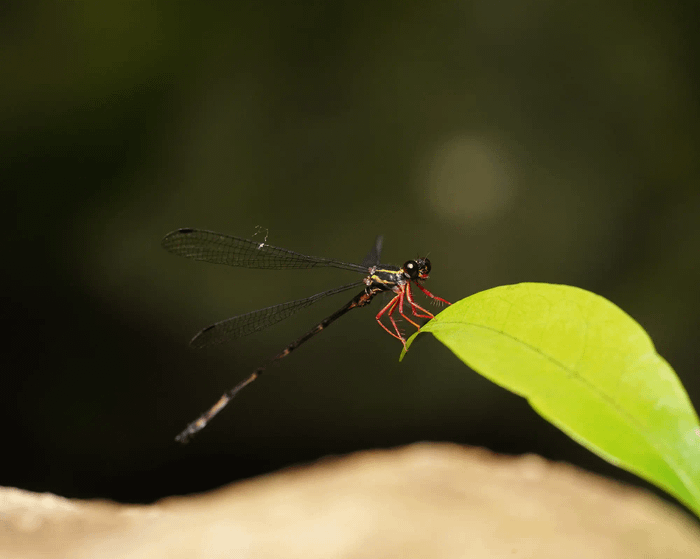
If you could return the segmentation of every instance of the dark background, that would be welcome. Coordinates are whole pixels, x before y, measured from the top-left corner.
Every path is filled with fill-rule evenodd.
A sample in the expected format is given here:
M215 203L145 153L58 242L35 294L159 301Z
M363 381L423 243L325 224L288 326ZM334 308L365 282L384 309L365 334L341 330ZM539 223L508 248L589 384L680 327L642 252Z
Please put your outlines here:
M9 2L0 10L0 170L5 231L2 237L2 413L3 436L0 484L76 497L97 497L139 502L200 490L328 455L426 440L453 441L508 453L532 452L636 483L643 483L594 456L538 417L524 401L470 372L430 335L420 337L403 363L397 362L401 346L373 322L380 304L349 314L250 387L186 448L172 442L175 434L260 363L351 297L344 294L265 332L223 347L194 351L186 343L199 328L226 317L303 296L357 279L347 271L245 271L175 258L160 248L162 235L177 227L198 227L249 237L258 225L269 228L268 242L311 254L360 262L378 232L385 234L384 262L398 263L429 252L434 266L428 289L452 301L498 285L534 281L575 285L608 297L640 322L678 373L696 406L700 403L698 260L700 237L698 42L696 2L531 2L480 0L468 2L159 2Z

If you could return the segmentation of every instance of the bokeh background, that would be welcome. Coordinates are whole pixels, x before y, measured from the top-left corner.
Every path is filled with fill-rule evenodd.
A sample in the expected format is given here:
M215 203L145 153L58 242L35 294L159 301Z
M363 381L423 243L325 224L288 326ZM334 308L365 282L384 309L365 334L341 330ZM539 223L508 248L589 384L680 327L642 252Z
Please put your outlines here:
M398 263L429 252L434 268L427 288L452 301L495 286L526 281L564 283L588 289L611 299L640 322L678 373L696 406L700 404L698 341L700 334L699 42L696 2L679 0L660 3L478 0L434 2L102 2L8 2L0 10L0 175L5 231L2 237L3 325L0 484L76 497L97 497L139 502L196 491L334 454L432 439L482 446L505 453L533 452L634 483L643 483L594 456L538 417L524 401L474 374L429 335L420 337L403 363L397 363L401 346L373 322L379 304L346 316L252 385L186 448L175 444L173 436L249 372L351 297L341 295L255 336L224 346L194 352L186 344L197 330L217 320L353 281L355 275L337 270L279 272L228 268L176 258L159 247L162 236L177 227L198 227L248 237L260 226L269 229L268 242L310 254L360 262L379 232L385 235L384 262Z

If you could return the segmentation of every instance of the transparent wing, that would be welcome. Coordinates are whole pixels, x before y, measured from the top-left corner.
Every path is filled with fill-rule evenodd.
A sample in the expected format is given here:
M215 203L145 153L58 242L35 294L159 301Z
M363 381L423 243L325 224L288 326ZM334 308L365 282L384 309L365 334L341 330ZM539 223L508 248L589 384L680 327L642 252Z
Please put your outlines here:
M368 268L379 265L383 243L383 235L376 236L375 242L373 246L363 260L361 265Z
M226 265L250 268L273 269L331 267L367 273L367 266L319 257L309 256L271 245L261 241L256 241L199 229L184 228L172 232L165 236L162 242L163 248L175 254L197 260Z
M200 348L245 336L266 328L291 316L300 310L311 305L321 299L363 285L363 281L358 281L299 300L284 303L261 309L227 319L216 323L200 331L190 342L193 347Z

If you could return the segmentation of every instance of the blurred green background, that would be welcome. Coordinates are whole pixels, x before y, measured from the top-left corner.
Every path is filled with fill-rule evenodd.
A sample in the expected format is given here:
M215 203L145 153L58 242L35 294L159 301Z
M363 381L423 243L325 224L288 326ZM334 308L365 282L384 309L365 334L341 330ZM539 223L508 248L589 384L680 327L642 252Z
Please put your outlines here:
M523 400L492 385L468 369L430 336L421 336L403 363L397 363L401 346L374 323L379 304L347 315L251 386L186 448L172 438L225 390L352 296L344 294L269 330L226 346L196 351L186 345L193 334L214 321L353 281L357 276L340 271L267 271L234 269L180 259L159 248L164 233L188 225L250 238L258 225L269 229L268 242L304 253L360 262L378 233L385 234L384 262L397 264L428 252L434 267L427 288L452 302L489 287L525 281L566 283L607 296L641 323L678 373L697 407L700 400L698 341L700 330L699 58L696 2L531 2L478 0L437 2L8 2L0 10L0 166L7 239L3 244L3 288L2 415L5 434L0 483L75 497L100 497L139 502L200 490L326 455L424 440L448 440L508 453L534 452L635 483L634 479L582 449L536 415Z

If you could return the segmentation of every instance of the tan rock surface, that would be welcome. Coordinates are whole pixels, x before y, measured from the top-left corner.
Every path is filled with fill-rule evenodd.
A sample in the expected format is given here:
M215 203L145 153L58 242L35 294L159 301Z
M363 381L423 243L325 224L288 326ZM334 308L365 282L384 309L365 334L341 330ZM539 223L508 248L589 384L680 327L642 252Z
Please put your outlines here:
M592 558L697 559L700 555L700 528L694 519L651 494L592 475L565 464L550 463L536 456L504 457L482 450L446 444L418 444L390 451L366 451L237 483L203 495L169 498L145 507L102 502L69 500L49 494L41 495L10 488L0 488L0 557L7 558L216 558L405 558Z

